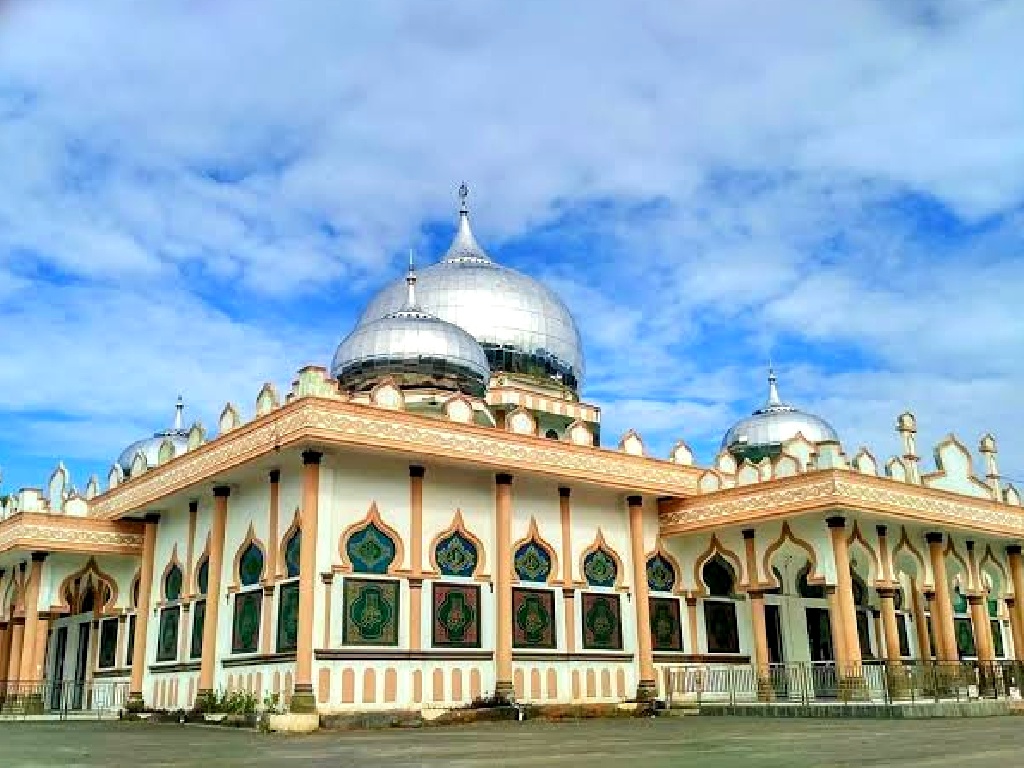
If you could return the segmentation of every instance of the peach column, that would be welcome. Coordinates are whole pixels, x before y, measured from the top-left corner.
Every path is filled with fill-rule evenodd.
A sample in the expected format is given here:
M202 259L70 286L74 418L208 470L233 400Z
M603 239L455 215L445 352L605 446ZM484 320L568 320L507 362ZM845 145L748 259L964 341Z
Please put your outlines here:
M496 624L495 657L496 666L495 695L512 700L515 694L513 681L511 644L512 638L511 541L512 489L512 474L498 473L495 478L496 547L495 570L495 608Z
M563 585L566 649L570 654L575 652L576 629L575 624L575 589L573 586L572 561L571 520L571 489L567 487L558 487L562 545Z
M926 614L926 602L923 591L919 588L916 577L911 577L911 597L913 609L913 618L918 646L918 660L927 661L932 659L928 629L928 618Z
M222 594L226 522L228 513L228 501L231 490L228 485L213 487L214 502L210 538L210 549L208 557L208 584L199 680L197 698L213 694L216 674L219 609L223 600Z
M1016 599L1008 596L1005 600L1010 620L1013 646L1013 654L1011 658L1019 658L1022 641L1021 630L1016 609ZM0 669L3 669L2 660L0 660Z
M299 600L298 613L297 645L293 694L290 707L293 712L312 713L317 711L312 682L314 604L316 575L320 462L323 455L321 451L307 450L302 453L303 471L302 508L301 515L302 545L300 551Z
M958 657L948 579L943 548L944 535L940 532L928 532L925 537L928 543L933 575L935 597L932 603L932 627L935 634L937 657L939 661L957 661Z
M853 595L848 546L845 531L845 520L841 515L827 518L827 524L830 530L837 577L836 599L843 632L846 660L849 673L859 674L859 667L862 658L857 632L856 613Z
M269 487L269 514L265 579L263 590L262 611L261 650L263 654L269 654L272 648L271 643L273 635L273 600L275 592L275 584L278 576L279 526L280 470L275 468L268 473Z
M644 540L642 496L637 495L627 497L633 570L633 593L636 617L637 646L640 672L636 695L637 701L650 701L656 694L656 682L650 621L649 591L646 573L646 564Z
M10 621L0 622L0 675L5 679L10 660L11 640L12 629ZM3 695L3 681L0 679L0 695ZM0 573L1 578L3 573Z
M159 514L147 514L144 519L143 553L140 576L138 602L136 608L135 633L133 647L128 708L141 708L143 704L143 683L147 647L147 631L150 608L154 563L155 543Z
M1011 625L1015 628L1014 635L1014 657L1019 661L1024 661L1024 558L1022 558L1022 547L1018 545L1009 545L1006 550L1014 592L1013 604L1010 608L1011 618Z
M970 579L976 593L968 596L971 616L974 631L977 657L980 662L990 663L995 660L995 652L984 589L982 583L977 563L974 541L968 539L966 543L970 572Z
M898 663L900 659L899 638L895 607L896 588L892 587L878 588L881 606L881 616L884 634L886 660L891 663Z
M40 682L42 678L42 658L37 658L37 637L40 632L40 622L38 606L42 575L43 562L48 554L44 552L32 552L31 557L31 568L26 586L24 603L25 623L20 674L19 679L23 682Z
M746 564L748 585L748 594L750 602L755 655L755 663L760 677L767 677L769 664L765 611L764 594L760 589L760 581L758 573L756 553L755 529L744 529L742 533L745 545Z
M11 632L9 659L8 667L6 671L8 683L16 683L19 679L23 647L24 629L24 624L23 620L12 620L10 634Z
M846 633L836 586L826 585L825 589L829 612L833 649L836 663L839 668L846 668L849 662L846 650Z
M409 465L410 485L410 542L411 570L409 582L410 595L409 646L412 651L421 649L422 627L422 531L424 466Z

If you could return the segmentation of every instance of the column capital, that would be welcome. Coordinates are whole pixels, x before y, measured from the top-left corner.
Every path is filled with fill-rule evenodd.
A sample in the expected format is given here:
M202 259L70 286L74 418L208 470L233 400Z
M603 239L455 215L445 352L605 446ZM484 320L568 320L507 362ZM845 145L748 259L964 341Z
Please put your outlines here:
M42 562L46 559L49 554L48 552L36 551L31 552L31 558L32 562Z
M409 465L409 474L410 478L421 478L421 479L425 477L425 467L420 465Z
M985 598L981 595L972 594L970 595L965 595L969 605L983 605Z
M214 497L221 498L226 498L230 496L231 491L230 486L224 485L220 485L213 488L213 493Z
M631 495L627 496L627 505L631 507L641 506L643 500L641 495Z
M972 540L966 540L966 547L967 551L973 551L975 548L975 542Z
M198 511L199 502L198 499L189 500L188 507L190 513L194 513Z
M281 471L278 467L274 469L271 469L268 473L268 479L271 484L276 484L280 483Z
M569 487L561 486L558 489L558 493L560 498L569 498L571 495L571 490Z
M695 607L698 603L698 599L696 596L688 595L684 598L687 606Z
M887 599L894 599L898 591L898 587L878 587L877 592L880 598Z
M831 516L826 519L826 523L829 529L841 529L845 527L845 517L841 516Z
M511 485L513 481L513 476L508 473L498 473L495 477L495 481L497 485Z
M1007 555L1021 555L1022 551L1022 546L1018 544L1019 545L1010 545L1006 547L1006 551Z
M880 524L876 526L876 532L879 537L887 537L887 526Z
M143 522L147 524L157 524L160 519L160 513L147 513L143 518Z
M751 528L741 530L742 535L745 540L750 540L755 538L755 529Z
M311 450L302 451L302 460L304 465L320 465L323 455L323 451Z
M925 535L926 542L930 544L937 543L941 544L944 540L944 534L941 532L936 532L927 532Z

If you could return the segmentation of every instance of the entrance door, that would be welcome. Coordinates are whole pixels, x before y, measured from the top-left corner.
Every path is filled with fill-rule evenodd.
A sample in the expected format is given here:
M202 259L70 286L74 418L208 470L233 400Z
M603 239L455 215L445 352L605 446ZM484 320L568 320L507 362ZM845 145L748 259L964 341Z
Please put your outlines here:
M68 630L66 625L56 630L55 647L54 669L50 700L50 709L59 710L61 706Z
M838 693L838 681L836 675L834 649L832 638L832 631L829 612L827 608L806 607L806 613L810 656L812 663L810 669L811 680L810 689L816 698L835 698Z
M86 621L79 625L75 678L72 695L71 709L78 710L83 708L85 682L88 662L90 639L91 622Z

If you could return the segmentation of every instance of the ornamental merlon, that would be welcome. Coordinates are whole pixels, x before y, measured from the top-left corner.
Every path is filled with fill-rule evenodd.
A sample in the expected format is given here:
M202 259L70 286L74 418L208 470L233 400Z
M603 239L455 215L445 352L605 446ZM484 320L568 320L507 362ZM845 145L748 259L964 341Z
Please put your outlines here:
M1008 536L1024 536L1024 512L1016 507L936 489L914 486L891 479L867 476L844 470L823 470L762 484L732 488L695 497L662 502L659 520L662 535L693 532L722 526L784 518L795 514L842 509L859 510L884 516Z
M479 466L585 482L633 492L671 496L696 494L699 469L659 459L513 433L477 425L448 422L409 413L311 396L303 397L125 482L90 501L90 516L110 519L153 505L165 497L244 464L271 450L313 441L320 445L382 450L461 461Z

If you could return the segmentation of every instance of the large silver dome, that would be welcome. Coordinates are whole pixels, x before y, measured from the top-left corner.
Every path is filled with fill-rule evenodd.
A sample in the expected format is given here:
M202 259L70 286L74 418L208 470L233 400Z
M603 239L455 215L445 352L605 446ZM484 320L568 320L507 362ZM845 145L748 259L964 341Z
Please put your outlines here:
M418 305L416 295L417 276L411 269L406 281L407 294L401 308L378 319L359 324L339 345L331 366L332 375L344 386L352 390L366 390L389 376L403 387L431 387L456 390L479 397L485 393L490 377L490 370L487 358L479 343L463 329L426 312Z
M471 232L464 186L459 191L463 198L457 233L443 260L421 271L416 289L421 309L468 331L482 345L493 372L519 373L545 379L556 378L576 393L582 387L584 361L580 336L571 313L555 293L534 279L509 268L494 263L479 245ZM387 286L369 303L360 320L360 324L370 323L401 308L405 299L402 280Z
M145 455L148 468L158 465L160 447L165 438L170 438L175 447L175 456L179 455L187 450L189 431L183 428L182 418L184 406L181 396L176 402L176 411L173 427L156 433L152 436L133 442L122 451L117 461L126 477L130 476L132 462L140 451Z
M778 393L776 375L769 371L769 397L765 406L757 410L750 416L740 420L724 435L721 447L739 456L758 461L763 457L777 454L782 443L800 434L810 442L838 441L839 437L833 427L820 417L800 410L782 401Z

